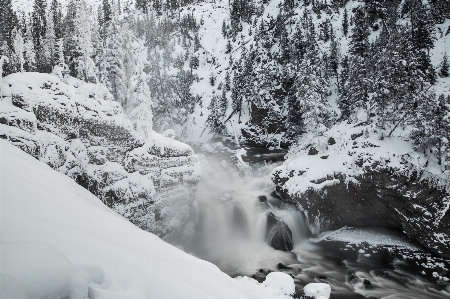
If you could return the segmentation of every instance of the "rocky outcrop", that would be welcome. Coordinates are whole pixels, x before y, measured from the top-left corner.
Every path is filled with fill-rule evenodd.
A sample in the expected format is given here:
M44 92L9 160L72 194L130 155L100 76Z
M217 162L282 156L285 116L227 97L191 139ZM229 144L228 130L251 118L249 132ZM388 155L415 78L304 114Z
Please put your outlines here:
M52 75L31 73L9 75L3 79L3 94L0 116L0 136L51 167L67 175L101 199L107 205L143 229L167 238L180 233L180 229L186 223L193 203L195 188L200 175L197 157L189 146L158 134L154 132L148 139L134 131L129 120L118 103L113 101L111 94L102 85L88 84L70 77L66 83Z
M416 240L430 250L446 258L450 258L450 213L447 212L450 205L450 197L445 190L433 187L425 181L421 181L416 177L397 176L386 172L374 172L355 178L355 181L346 184L344 175L336 175L336 178L340 178L340 183L328 186L320 191L310 189L300 196L290 197L288 193L284 190L280 181L277 190L284 195L285 200L298 203L307 216L312 231L316 233L338 229L344 226L362 227L367 226L386 226L401 229L412 239Z
M382 140L368 132L362 125L346 125L328 133L341 137L331 141L331 136L318 137L314 142L309 141L305 146L299 147L295 153L290 156L283 166L276 168L271 178L276 185L278 193L282 195L284 201L296 203L306 214L311 230L314 234L347 226L363 227L368 226L386 226L401 229L412 239L417 241L431 251L445 258L450 258L450 198L447 172L440 169L430 158L413 151L409 143L398 137ZM308 155L313 146L318 155Z

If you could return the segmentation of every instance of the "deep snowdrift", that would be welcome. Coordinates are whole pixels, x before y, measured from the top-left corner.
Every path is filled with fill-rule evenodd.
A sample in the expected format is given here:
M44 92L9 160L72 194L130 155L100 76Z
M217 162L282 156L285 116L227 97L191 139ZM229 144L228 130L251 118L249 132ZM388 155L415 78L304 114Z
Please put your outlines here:
M232 279L210 263L198 259L164 242L153 234L143 231L113 212L91 193L78 185L72 180L5 141L0 140L1 172L0 183L1 195L1 257L0 278L2 285L1 294L13 298L34 298L119 298L287 298L282 291L274 291L275 286L269 283L264 286L249 278Z

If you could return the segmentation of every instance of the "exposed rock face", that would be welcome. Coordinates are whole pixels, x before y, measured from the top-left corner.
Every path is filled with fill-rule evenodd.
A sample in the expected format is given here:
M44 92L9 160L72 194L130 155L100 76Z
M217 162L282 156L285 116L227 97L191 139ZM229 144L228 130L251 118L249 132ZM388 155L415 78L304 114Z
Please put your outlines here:
M358 183L346 183L342 175L340 183L326 187L319 192L313 190L309 190L301 196L289 199L298 203L307 215L312 231L316 233L329 230L338 229L344 226L387 226L401 229L411 238L416 240L430 250L446 258L450 258L450 238L450 213L445 213L450 204L450 200L445 191L431 187L424 181L420 181L416 178L397 176L385 172L381 173L372 173L356 178ZM288 199L281 182L277 189Z
M147 139L133 130L129 120L118 103L113 101L110 93L101 85L88 84L72 78L66 84L53 75L30 73L10 75L3 79L4 89L0 114L0 136L51 167L67 175L101 199L107 205L140 227L163 237L169 237L178 233L186 222L193 203L195 188L200 175L197 157L189 146L155 133Z
M270 211L267 216L266 238L269 245L277 250L287 251L291 251L293 248L293 244L292 233L290 229L284 221L278 218Z
M364 127L359 124L353 126L345 124L332 133L336 135L340 132L340 139L335 142L329 142L331 136L318 137L314 145L320 154L316 156L308 155L308 147L301 148L271 175L278 192L283 196L283 200L299 204L299 206L306 214L311 230L314 234L347 226L363 227L368 226L385 226L402 229L409 237L417 241L431 251L445 258L450 258L450 195L448 189L448 173L440 170L437 165L432 165L429 158L421 153L414 152L409 144L399 137L382 140L369 134L362 134ZM322 159L325 154L328 159Z

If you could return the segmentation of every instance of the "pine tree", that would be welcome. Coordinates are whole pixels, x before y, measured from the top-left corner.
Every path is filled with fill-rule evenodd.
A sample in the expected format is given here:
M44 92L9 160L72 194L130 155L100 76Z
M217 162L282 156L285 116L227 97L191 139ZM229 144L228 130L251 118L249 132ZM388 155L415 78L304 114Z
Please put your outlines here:
M352 33L350 43L350 50L349 50L351 54L361 56L361 57L365 56L368 50L369 43L368 40L369 32L365 13L362 7L358 7L355 12L354 21L355 19L355 25L352 29Z
M322 77L319 65L314 61L315 51L310 47L307 54L298 71L295 83L297 92L296 96L306 131L312 132L314 136L319 136L326 130L330 115L328 109L329 105L327 101L328 86L326 81Z
M0 45L5 41L10 48L13 44L13 40L12 31L17 28L19 24L18 19L13 9L11 0L2 0L0 3Z
M32 29L33 42L36 58L36 67L38 72L49 72L46 56L45 49L45 37L47 28L46 11L46 4L45 0L35 0L34 3L32 15L31 23Z
M231 88L230 83L231 85L230 79L230 75L229 71L227 71L225 77L225 91L227 91L227 92L231 90Z
M93 36L92 28L94 22L90 14L85 1L83 0L79 0L71 7L66 18L71 18L67 20L68 28L70 28L70 32L66 32L67 57L69 58L69 67L72 76L85 81L86 82L96 82L97 78L98 70L91 56L93 55L94 51L92 42Z
M36 57L35 53L33 40L31 26L27 26L26 29L24 39L24 56L25 62L24 69L29 72L33 71L35 70L36 62Z
M21 30L16 29L14 33L14 38L13 45L15 56L16 59L19 65L19 68L20 72L24 72L24 66L25 60L24 55L25 49L24 40L21 34Z
M444 78L449 77L449 63L447 53L445 53L443 59L443 60L440 67L440 71L439 75Z
M442 165L445 158L444 153L450 149L448 144L450 140L450 106L445 99L445 97L442 93L437 100L434 119L435 119L435 123L434 127L435 135L437 140L436 144L438 149L437 153L438 157L438 164Z
M112 13L111 6L109 2L109 0L102 0L102 8L101 13L102 11L101 18L100 17L99 20L100 29L102 38L106 40L106 35L107 29L111 21L111 17ZM148 8L146 5L145 8L141 8L137 7L137 9L142 9L146 14ZM141 2L143 2L147 3L147 0L145 0Z
M64 35L63 26L63 19L61 7L60 3L56 0L52 0L50 8L50 13L52 18L54 31L55 36L56 40L62 39Z
M433 35L434 25L423 4L421 0L411 0L412 4L412 8L410 10L410 14L412 30L411 29L412 41L415 49L420 50L426 50L428 53L430 49L434 47L434 42L435 38Z
M145 137L147 137L151 134L153 123L152 104L149 87L146 81L146 76L144 72L141 72L141 74L132 77L131 80L130 88L128 93L127 108L126 110L132 122L134 129L144 134Z
M346 7L344 10L343 22L342 25L344 35L347 36L348 32L348 15Z
M222 34L224 38L227 36L227 27L224 19L222 26Z
M58 54L58 50L57 41L56 37L54 24L53 20L54 20L51 10L49 10L47 17L47 25L45 37L43 41L44 54L45 58L45 68L46 72L51 72L55 64L56 66L56 61Z
M225 124L223 123L225 116L227 106L227 102L226 93L224 89L220 97L216 95L212 97L209 107L208 105L208 110L210 110L210 114L209 114L206 122L209 128L215 133L220 134L224 134L226 130Z

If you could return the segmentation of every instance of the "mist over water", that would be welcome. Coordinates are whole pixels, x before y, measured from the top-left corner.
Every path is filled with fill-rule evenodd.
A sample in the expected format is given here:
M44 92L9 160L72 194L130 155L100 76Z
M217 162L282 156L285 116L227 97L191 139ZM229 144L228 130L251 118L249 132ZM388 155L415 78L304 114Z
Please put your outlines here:
M212 155L201 159L206 173L199 185L197 195L197 224L192 242L184 248L188 252L213 263L230 276L246 275L262 279L271 271L282 271L292 275L299 289L310 282L325 282L332 286L332 298L450 298L450 283L435 283L418 274L420 270L406 263L380 254L366 255L348 251L344 243L330 242L313 243L309 240L312 236L307 228L303 213L299 211L295 205L283 203L274 194L274 185L270 178L271 172L279 163L259 163L239 170L229 161L224 163L224 156ZM267 217L271 213L285 223L292 232L293 251L288 252L277 250L268 245ZM276 266L280 263L289 267L281 270Z

